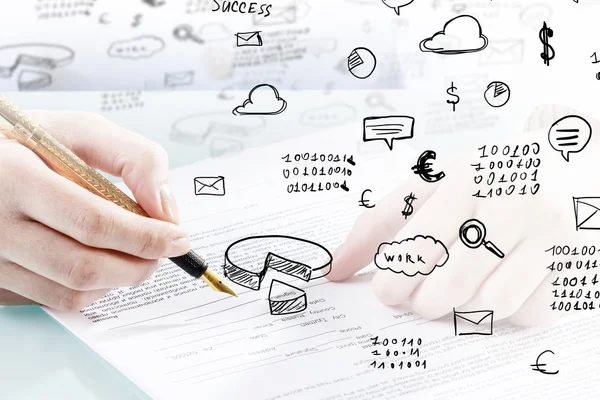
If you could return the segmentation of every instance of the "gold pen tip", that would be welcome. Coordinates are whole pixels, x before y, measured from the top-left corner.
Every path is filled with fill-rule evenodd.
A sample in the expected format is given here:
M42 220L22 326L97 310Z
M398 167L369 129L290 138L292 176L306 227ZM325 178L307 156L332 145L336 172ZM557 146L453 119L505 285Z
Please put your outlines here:
M213 290L231 295L231 296L238 297L236 293L229 287L224 283L222 278L217 274L207 269L201 277Z
M226 285L219 281L220 287L220 291L231 295L235 297L238 297L236 293L230 288Z

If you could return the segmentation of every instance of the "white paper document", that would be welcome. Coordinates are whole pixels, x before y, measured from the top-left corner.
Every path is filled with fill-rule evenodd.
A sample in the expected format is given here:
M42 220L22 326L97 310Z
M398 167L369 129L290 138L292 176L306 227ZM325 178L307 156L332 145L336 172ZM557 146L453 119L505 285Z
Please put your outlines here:
M525 329L494 320L491 313L476 315L460 313L429 322L404 308L383 306L372 293L370 283L374 270L372 265L344 283L334 283L321 276L331 267L329 256L344 239L362 208L357 203L365 189L371 189L372 204L405 180L419 153L396 142L392 153L381 140L358 144L342 129L247 151L234 157L205 161L172 171L171 179L194 250L204 257L218 274L228 273L227 282L240 296L236 298L212 291L200 280L193 280L166 259L150 280L136 287L120 288L78 313L48 312L154 399L243 399L254 400L297 399L438 399L461 398L499 399L536 398L552 399L595 398L600 352L597 343L600 321L592 312L563 317L559 326ZM285 157L305 154L329 157L340 155L338 174L321 176L322 191L295 192L285 171L293 175L294 162L287 163ZM537 361L548 371L560 371L552 376L531 370ZM327 185L344 185L349 191L338 188L326 190ZM340 178L342 168L353 171Z

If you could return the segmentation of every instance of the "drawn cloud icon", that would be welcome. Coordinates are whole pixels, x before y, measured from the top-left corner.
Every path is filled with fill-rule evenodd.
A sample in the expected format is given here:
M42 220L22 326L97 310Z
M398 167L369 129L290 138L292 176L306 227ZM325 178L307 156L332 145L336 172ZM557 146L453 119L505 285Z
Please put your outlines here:
M139 36L132 39L114 42L108 49L108 54L110 57L131 59L147 58L163 50L165 46L164 42L160 37L149 35L142 35L144 36Z
M248 98L244 103L233 110L233 115L274 115L282 113L287 108L287 102L279 96L279 94L276 88L267 84L261 84L253 88L250 92Z
M488 38L482 32L481 26L476 18L468 15L462 15L452 19L445 24L443 30L435 34L430 38L424 39L420 44L421 51L426 52L432 52L449 55L476 52L480 51L486 48L488 44Z
M400 242L382 243L379 247L374 259L375 264L379 269L391 271L398 274L402 273L410 277L412 277L418 274L425 275L429 275L437 267L443 266L447 261L449 257L448 251L445 245L440 241L430 236L417 235L413 238L406 239Z

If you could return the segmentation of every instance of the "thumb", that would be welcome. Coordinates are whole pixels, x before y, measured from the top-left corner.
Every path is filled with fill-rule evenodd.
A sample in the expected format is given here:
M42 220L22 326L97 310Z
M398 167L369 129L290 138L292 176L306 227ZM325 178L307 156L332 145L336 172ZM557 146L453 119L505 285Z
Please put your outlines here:
M41 111L28 113L47 129L49 133L70 149L91 166L118 177L122 177L124 182L132 192L136 200L150 217L175 223L179 223L179 214L175 199L168 182L168 157L164 149L156 143L113 123L97 114L84 112L56 112Z

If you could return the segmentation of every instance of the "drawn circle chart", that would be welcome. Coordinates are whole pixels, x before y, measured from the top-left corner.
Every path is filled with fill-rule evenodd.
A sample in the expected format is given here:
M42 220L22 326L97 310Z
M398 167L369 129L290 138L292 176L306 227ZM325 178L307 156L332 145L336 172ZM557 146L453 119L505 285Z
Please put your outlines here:
M499 108L507 104L510 98L511 93L509 87L504 82L494 81L489 84L487 89L484 94L484 97L489 106L496 108Z
M332 255L326 248L314 242L289 236L279 235L266 235L264 236L254 236L242 239L232 243L225 252L224 275L233 282L241 286L254 290L259 290L266 273L270 269L301 279L306 282L326 276L331 270Z
M0 78L10 78L15 70L21 65L33 66L50 70L67 65L73 61L75 54L73 50L65 46L52 44L40 43L25 43L0 47Z
M353 50L348 58L348 68L351 74L355 77L359 79L365 79L369 77L373 73L375 69L377 64L375 55L368 49L363 47L358 47Z

